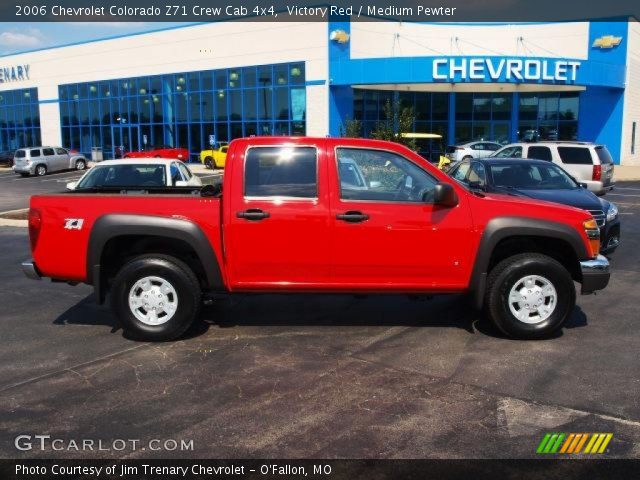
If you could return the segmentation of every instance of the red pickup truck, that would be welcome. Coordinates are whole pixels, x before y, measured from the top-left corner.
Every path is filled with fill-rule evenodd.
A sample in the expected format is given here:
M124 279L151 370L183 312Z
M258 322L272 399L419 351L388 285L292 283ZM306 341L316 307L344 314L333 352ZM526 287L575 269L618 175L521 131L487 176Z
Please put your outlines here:
M408 293L413 294L468 293L475 307L484 309L490 320L509 337L540 338L561 328L575 307L575 281L581 283L582 294L605 288L610 276L608 259L599 255L599 229L589 212L555 204L496 194L487 194L467 190L412 151L395 143L361 139L256 137L236 140L230 143L223 185L218 189L209 185L200 191L104 190L94 186L91 190L31 197L29 229L33 260L22 263L26 276L93 285L99 302L109 297L112 307L126 330L145 340L165 340L180 337L197 317L203 297L218 292Z

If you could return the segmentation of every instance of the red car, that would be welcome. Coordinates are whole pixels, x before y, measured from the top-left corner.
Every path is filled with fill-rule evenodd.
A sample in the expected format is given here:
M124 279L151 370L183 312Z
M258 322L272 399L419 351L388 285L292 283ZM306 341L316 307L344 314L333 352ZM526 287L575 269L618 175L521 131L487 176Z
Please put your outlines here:
M166 158L177 159L186 162L189 160L189 152L187 149L183 148L167 146L157 146L143 151L127 152L124 154L123 158Z
M519 338L539 338L560 330L572 313L576 299L574 281L580 282L583 295L606 287L610 276L608 260L599 254L600 237L597 223L588 211L547 202L467 189L412 151L396 143L348 138L257 137L236 140L230 143L222 189L209 184L198 194L177 189L149 190L104 187L70 193L30 197L29 230L33 259L21 264L27 277L94 285L99 303L109 297L114 311L127 331L145 340L165 340L180 337L196 319L203 299L222 292L343 293L469 294L475 307L484 307L487 317L506 335Z

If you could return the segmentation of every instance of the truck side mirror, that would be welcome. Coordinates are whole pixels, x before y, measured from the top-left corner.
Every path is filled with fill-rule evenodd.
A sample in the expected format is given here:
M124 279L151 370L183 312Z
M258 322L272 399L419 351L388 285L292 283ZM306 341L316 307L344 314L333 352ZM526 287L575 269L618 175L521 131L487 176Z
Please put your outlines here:
M459 201L458 197L454 189L451 184L445 183L439 183L435 185L434 198L434 204L437 205L449 207L452 207L457 205Z

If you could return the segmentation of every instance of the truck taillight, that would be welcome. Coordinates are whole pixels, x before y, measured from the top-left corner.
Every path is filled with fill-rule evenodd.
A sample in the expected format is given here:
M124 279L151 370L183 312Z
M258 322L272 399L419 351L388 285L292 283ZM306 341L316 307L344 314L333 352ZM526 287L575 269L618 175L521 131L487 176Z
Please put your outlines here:
M38 238L41 228L42 221L40 211L39 209L31 208L28 215L28 224L30 243L32 252L34 251L37 243Z
M592 180L597 181L601 180L602 170L602 166L600 165L594 165L593 167Z

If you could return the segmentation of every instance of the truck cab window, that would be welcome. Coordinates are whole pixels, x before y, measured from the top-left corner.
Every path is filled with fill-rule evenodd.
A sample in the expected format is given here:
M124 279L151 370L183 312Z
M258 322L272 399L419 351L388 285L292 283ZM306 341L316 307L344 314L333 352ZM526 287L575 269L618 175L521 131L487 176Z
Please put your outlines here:
M275 196L307 198L317 198L317 154L315 148L308 147L278 146L276 147L250 147L246 155L245 162L244 194L248 197L270 197Z
M400 202L416 202L421 203L427 201L432 197L436 182L433 178L415 164L402 156L391 152L378 150L354 148L337 148L337 159L341 196L342 200L366 200Z

